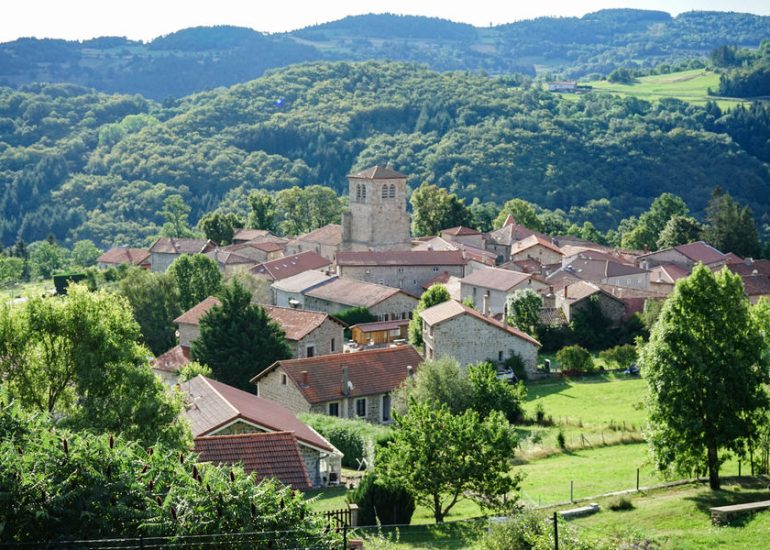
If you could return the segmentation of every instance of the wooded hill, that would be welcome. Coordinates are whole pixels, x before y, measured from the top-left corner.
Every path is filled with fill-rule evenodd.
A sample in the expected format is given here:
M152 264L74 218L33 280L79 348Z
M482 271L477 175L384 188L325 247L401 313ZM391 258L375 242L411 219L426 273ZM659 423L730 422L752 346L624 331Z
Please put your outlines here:
M687 12L674 17L665 12L611 8L580 17L542 18L482 28L435 18L386 14L354 16L288 33L265 34L249 29L228 26L184 29L146 43L113 36L81 41L24 38L0 45L0 85L16 86L34 82L57 82L79 84L105 92L136 93L159 101L221 86L227 86L259 77L268 69L303 62L323 60L365 60L378 59L423 63L436 70L471 70L499 74L515 72L534 76L536 66L572 78L594 73L607 74L617 67L639 68L703 57L713 49L726 44L755 48L770 35L770 17L725 12Z
M192 224L205 212L218 208L246 213L248 192L257 188L273 190L319 183L344 191L348 172L389 161L410 177L409 184L436 183L466 198L499 203L516 196L548 208L570 210L607 197L598 213L589 208L577 213L606 231L624 217L646 210L653 198L666 191L680 195L695 213L702 212L715 186L720 186L737 200L751 205L757 218L765 222L770 209L770 113L762 106L723 114L714 103L701 108L673 99L653 104L634 98L587 95L568 99L534 88L520 88L515 79L488 77L466 73L440 73L410 64L372 62L364 63L322 63L289 67L244 84L194 95L163 106L136 96L106 95L69 85L34 85L18 91L0 87L0 220L3 244L44 239L51 232L57 240L91 239L103 245L138 243L157 232L164 198L179 192L192 208Z

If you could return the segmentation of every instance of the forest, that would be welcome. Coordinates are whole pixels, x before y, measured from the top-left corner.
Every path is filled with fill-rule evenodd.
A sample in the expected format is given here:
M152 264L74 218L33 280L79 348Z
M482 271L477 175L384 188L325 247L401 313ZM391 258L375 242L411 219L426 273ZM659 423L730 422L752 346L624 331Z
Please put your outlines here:
M440 73L412 64L377 62L355 63L338 62L300 65L272 72L256 80L162 104L134 95L108 95L71 85L37 84L18 89L0 88L0 215L3 246L53 237L62 243L90 239L100 246L142 244L158 232L164 200L179 194L190 207L192 225L212 209L246 215L249 193L257 188L273 192L295 186L325 185L343 193L348 173L387 161L408 175L412 190L423 183L437 184L464 199L501 204L515 196L549 209L573 210L574 222L592 221L602 232L615 227L622 218L645 211L654 198L667 191L682 197L695 215L702 215L713 190L719 186L741 204L750 204L758 223L767 224L769 212L770 112L760 104L723 113L714 102L700 108L675 99L651 103L634 98L592 95L564 98L511 78L459 73ZM602 200L602 220L587 218L583 209Z
M561 78L606 75L618 68L640 69L698 59L724 44L753 48L770 35L770 17L736 13L714 12L686 12L674 17L665 12L628 9L606 9L579 17L545 17L483 28L430 17L372 14L355 16L286 33L266 34L251 29L229 26L187 28L145 43L120 37L101 37L83 41L24 38L0 44L0 85L17 86L36 82L73 83L110 93L136 93L160 101L257 78L267 70L310 61L361 61L374 59L420 63L439 71L465 70L493 74L517 73L534 77L536 68Z

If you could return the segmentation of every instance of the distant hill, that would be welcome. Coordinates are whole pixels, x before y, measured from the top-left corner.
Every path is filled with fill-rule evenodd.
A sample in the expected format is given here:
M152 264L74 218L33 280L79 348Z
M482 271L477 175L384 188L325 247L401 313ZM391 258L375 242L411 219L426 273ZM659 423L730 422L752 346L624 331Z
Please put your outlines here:
M386 14L354 16L288 33L266 34L245 28L229 26L189 28L144 43L117 37L102 37L82 42L27 38L0 44L0 85L17 86L34 82L73 83L106 92L137 93L157 101L258 78L268 69L317 60L390 60L422 63L438 71L455 70L483 71L489 74L521 73L534 76L535 68L554 71L572 79L594 73L606 74L619 66L638 67L702 57L716 47L726 44L756 48L762 39L770 37L770 17L724 12L687 12L674 17L664 12L613 8L592 13L579 18L541 18L482 28L435 18Z

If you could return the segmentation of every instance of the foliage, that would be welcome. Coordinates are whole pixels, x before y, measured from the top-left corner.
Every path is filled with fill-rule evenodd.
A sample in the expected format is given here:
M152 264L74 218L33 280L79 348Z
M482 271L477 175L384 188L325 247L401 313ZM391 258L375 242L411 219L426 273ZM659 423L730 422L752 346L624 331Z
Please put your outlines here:
M362 526L381 525L409 525L415 509L415 498L401 487L384 484L378 481L378 476L375 470L369 470L364 476L357 487L347 494L348 501L358 505L358 524Z
M21 281L24 274L24 269L25 263L23 259L15 257L0 256L0 286L4 287L15 284Z
M657 249L662 249L690 243L694 242L700 239L703 229L700 223L691 216L673 215L668 221L659 234L656 244Z
M493 412L483 422L475 411L469 410L454 416L445 405L435 407L428 404L414 403L406 415L394 414L396 426L391 442L381 449L378 466L385 483L393 483L403 487L419 502L431 510L437 523L441 523L460 498L470 498L485 508L492 510L510 510L516 503L519 475L509 474L511 457L517 444L515 433L500 412Z
M335 313L333 316L347 325L351 326L358 324L372 322L377 320L377 318L369 312L367 308L361 307L354 307Z
M36 277L49 278L57 271L65 267L67 262L67 250L54 243L46 241L38 241L29 245L29 263L31 267L32 275Z
M277 217L281 218L280 229L284 235L298 235L306 233L332 223L339 223L342 210L342 202L332 189L319 185L312 185L303 189L297 186L277 192L275 199L275 208Z
M199 375L207 377L212 377L212 369L195 361L191 361L179 368L178 375L178 382L182 383L192 379Z
M544 229L542 222L538 215L534 205L522 199L514 198L506 202L501 209L493 224L495 228L501 227L509 215L512 216L516 223L523 226L534 230L539 231Z
M761 251L756 224L748 206L742 207L727 193L723 192L720 188L716 188L713 193L707 209L703 234L704 240L719 250L726 252L732 252L740 256L758 257Z
M515 514L502 523L496 523L491 526L489 531L479 543L477 548L488 550L549 550L555 547L552 525L535 511L528 511ZM587 550L594 547L580 541L575 532L560 521L558 547L570 550Z
M665 301L661 299L647 299L645 301L641 315L641 320L646 330L650 332L658 319L662 310Z
M71 256L72 263L76 266L83 267L88 267L96 265L98 257L102 254L96 246L91 240L86 239L75 242L72 247Z
M464 374L458 362L449 356L424 361L419 367L413 377L406 379L398 390L394 393L393 402L395 410L405 413L413 402L437 406L444 406L454 414L459 414L472 407L472 389L470 381Z
M598 349L604 346L612 345L611 338L608 338L613 328L613 323L602 311L599 300L597 296L591 296L578 307L574 308L570 325L571 333L571 340L580 345L590 349Z
M236 279L224 286L220 296L221 304L211 308L199 321L200 335L192 344L192 355L193 359L211 368L213 376L216 380L247 391L253 390L250 380L276 361L291 358L291 350L286 342L283 330L270 318L262 307L251 303L251 295Z
M253 229L259 229L272 231L276 231L276 216L274 199L267 191L259 189L251 192L248 197L249 211L247 222L247 227Z
M174 280L169 274L155 273L136 267L131 267L119 282L118 287L120 294L126 297L132 309L134 318L139 325L143 342L156 357L176 345L176 328L173 322L183 311L180 305L180 295Z
M637 355L636 346L629 344L623 344L600 352L599 357L601 359L608 365L615 365L616 368L623 369L628 368L632 363L636 361Z
M420 314L422 311L451 299L451 297L446 287L440 284L433 284L422 294L418 303L412 313L412 317L408 326L408 338L410 343L415 346L419 346L423 344L422 335L422 321Z
M243 227L244 223L242 219L236 214L231 213L209 212L200 219L198 223L198 227L204 234L206 238L221 246L230 245L236 230Z
M258 483L239 466L227 467L199 463L176 449L156 445L149 449L118 436L63 431L57 428L44 416L31 415L5 399L0 399L0 484L4 502L0 509L0 541L39 545L50 541L149 536L198 535L231 532L256 531L272 537L275 531L281 531L282 542L300 546L338 544L333 535L322 535L323 523L309 513L308 505L299 494L270 480Z
M494 411L500 411L511 424L521 421L523 414L521 404L526 394L526 389L522 381L512 386L507 380L497 378L497 370L491 363L484 362L468 366L467 377L471 390L471 397L472 407L479 415L482 420L487 417Z
M209 296L218 294L222 286L222 275L215 261L202 254L187 255L183 254L173 261L166 272L177 288L179 296L179 304L183 311L187 311Z
M725 269L716 274L699 264L689 277L678 281L651 333L649 343L642 348L640 359L643 374L648 383L649 440L660 468L672 468L681 473L708 470L711 489L719 489L719 450L742 454L757 432L758 411L768 406L768 397L762 385L767 375L767 366L760 363L766 343L750 311L740 277Z
M230 272L225 274L225 282L236 280L250 293L252 303L259 304L270 304L273 298L273 295L269 280L264 277L252 274L247 267L243 267L239 266L234 268Z
M590 352L581 346L577 345L573 345L562 348L556 355L556 359L561 366L562 371L581 373L590 372L594 370L595 366Z
M689 210L686 204L680 197L670 193L663 193L652 202L649 210L641 215L633 229L622 235L622 244L623 248L656 250L658 241L668 222L675 216L685 217Z
M626 511L633 510L635 507L633 503L629 498L625 497L616 497L606 506L613 511Z
M324 415L306 413L299 416L301 420L317 431L344 454L342 461L344 467L359 469L359 460L366 459L371 466L374 462L375 457L374 450L377 443L388 436L390 430L386 427L369 423L363 420L333 417Z
M167 197L163 203L163 209L157 213L164 218L165 222L161 229L161 235L166 237L181 238L189 238L195 235L190 227L188 219L192 208L186 204L182 196L178 194L174 194Z
M412 208L412 234L416 236L431 236L438 235L441 230L462 225L466 226L470 224L471 216L463 200L458 198L456 194L450 193L445 189L424 183L412 192L410 200Z
M189 442L189 429L179 417L182 405L180 396L171 395L148 366L146 350L137 344L139 329L131 314L131 308L126 300L101 291L91 293L82 285L70 285L67 298L35 298L12 309L7 306L0 310L0 371L10 394L28 409L52 413L65 424L97 432L120 434L148 445L160 440L172 446L183 446Z
M535 334L540 318L540 312L543 302L541 295L530 288L526 288L517 290L506 297L506 309L508 313L507 321L509 325L514 326L531 335Z

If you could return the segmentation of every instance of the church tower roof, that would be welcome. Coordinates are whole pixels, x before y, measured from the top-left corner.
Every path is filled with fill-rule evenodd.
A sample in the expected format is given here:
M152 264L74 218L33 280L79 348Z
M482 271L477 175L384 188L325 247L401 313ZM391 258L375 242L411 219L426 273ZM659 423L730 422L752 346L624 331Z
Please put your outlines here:
M377 165L354 174L350 174L348 178L377 180L380 179L405 179L407 176L393 169L391 165L383 166Z

